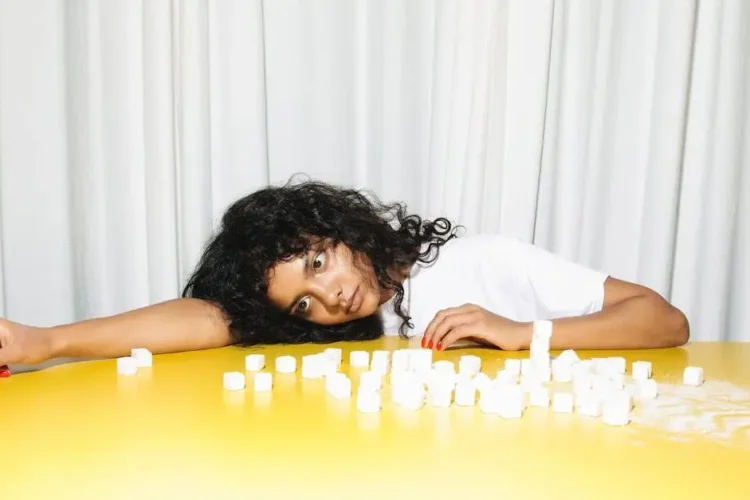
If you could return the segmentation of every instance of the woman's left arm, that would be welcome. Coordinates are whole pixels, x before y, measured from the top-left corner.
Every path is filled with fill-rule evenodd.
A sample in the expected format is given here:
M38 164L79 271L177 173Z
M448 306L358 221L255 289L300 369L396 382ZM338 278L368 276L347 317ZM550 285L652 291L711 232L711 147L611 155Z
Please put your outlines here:
M689 340L689 324L685 315L656 292L646 287L609 277L604 281L604 296L602 308L597 312L579 316L553 319L553 334L550 345L551 349L630 349L663 348L683 345ZM463 339L491 344L506 350L521 350L530 348L533 322L517 322L490 312L475 305L468 304L439 312L425 331L423 346L442 350Z
M674 347L683 345L689 340L689 323L684 313L672 305L656 292L646 287L609 277L604 281L604 300L602 309L598 312L582 316L557 319L553 321L553 335L550 346L553 349L633 349ZM531 333L527 332L525 336L530 343ZM532 326L527 324L524 329L529 330Z

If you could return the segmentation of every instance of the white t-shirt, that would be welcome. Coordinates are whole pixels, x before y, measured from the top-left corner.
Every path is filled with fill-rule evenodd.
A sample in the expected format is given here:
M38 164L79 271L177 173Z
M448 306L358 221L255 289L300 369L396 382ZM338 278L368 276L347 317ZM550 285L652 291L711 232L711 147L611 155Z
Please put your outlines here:
M439 249L438 258L431 264L417 263L403 284L405 293L401 306L410 314L414 328L405 330L408 336L421 336L434 317L440 310L465 304L475 304L493 313L521 322L585 315L602 310L604 295L604 282L609 275L585 267L555 255L543 249L504 235L487 234L460 237L449 241ZM386 335L398 335L402 319L394 313L393 298L379 307Z

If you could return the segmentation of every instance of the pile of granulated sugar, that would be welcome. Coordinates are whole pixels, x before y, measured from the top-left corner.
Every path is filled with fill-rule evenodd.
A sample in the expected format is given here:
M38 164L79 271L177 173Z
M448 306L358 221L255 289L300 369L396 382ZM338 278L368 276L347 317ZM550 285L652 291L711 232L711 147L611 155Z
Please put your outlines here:
M654 399L639 399L635 409L632 414L632 422L640 425L654 428L667 434L672 441L687 441L692 436L700 435L705 439L722 442L733 442L750 448L750 389L741 387L725 381L707 381L699 387L659 383L659 396Z

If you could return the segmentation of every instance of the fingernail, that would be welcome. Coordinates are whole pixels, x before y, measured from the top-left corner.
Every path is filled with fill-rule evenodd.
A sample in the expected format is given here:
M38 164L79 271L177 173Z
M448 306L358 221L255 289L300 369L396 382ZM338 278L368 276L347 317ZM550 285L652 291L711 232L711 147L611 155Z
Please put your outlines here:
M442 342L438 342L437 346L437 350L442 350Z
M433 347L433 342L434 341L430 340L428 346L431 350Z
M425 343L426 339L423 337L421 341L421 347L423 348L425 347Z

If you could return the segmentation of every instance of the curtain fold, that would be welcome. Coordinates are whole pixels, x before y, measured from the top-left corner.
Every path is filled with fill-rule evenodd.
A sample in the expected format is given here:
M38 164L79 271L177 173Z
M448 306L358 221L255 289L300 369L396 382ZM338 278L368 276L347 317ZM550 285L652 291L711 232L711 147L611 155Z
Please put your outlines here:
M750 340L750 272L747 261L750 220L750 4L741 0L602 1L440 0L322 0L317 2L241 0L42 1L0 1L0 314L17 321L49 325L120 312L177 296L228 203L268 183L282 183L295 173L375 191L383 201L401 200L426 217L447 216L473 232L503 232L539 245L584 264L655 288L688 313L696 340Z

